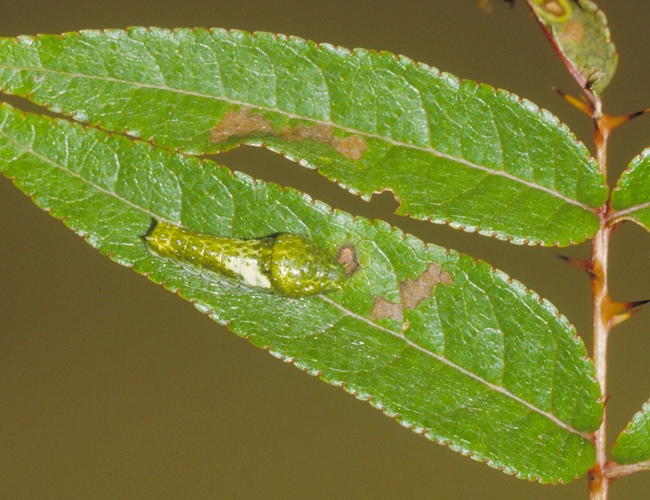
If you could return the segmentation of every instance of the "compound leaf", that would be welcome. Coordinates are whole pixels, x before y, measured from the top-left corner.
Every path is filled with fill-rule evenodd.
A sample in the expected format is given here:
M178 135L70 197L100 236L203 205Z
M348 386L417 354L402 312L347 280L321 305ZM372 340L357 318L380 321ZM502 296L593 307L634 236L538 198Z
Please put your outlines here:
M593 94L597 100L615 74L618 60L616 49L611 40L606 16L591 0L526 0L556 50L573 76L588 94Z

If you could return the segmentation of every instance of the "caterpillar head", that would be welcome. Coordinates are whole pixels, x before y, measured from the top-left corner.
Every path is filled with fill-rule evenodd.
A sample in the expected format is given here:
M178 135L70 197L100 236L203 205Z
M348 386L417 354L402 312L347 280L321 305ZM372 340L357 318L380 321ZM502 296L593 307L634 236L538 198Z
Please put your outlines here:
M318 294L341 289L346 279L345 268L331 255L308 238L292 234L284 234L278 235L272 250L271 267L271 286L276 293L291 297L300 297Z

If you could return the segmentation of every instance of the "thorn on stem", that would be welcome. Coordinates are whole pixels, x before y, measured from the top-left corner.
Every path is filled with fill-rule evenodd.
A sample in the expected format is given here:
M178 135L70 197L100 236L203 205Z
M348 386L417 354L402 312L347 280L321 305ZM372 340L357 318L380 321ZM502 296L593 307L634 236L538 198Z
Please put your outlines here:
M639 307L650 302L650 300L640 300L642 301L620 302L611 303L610 308L612 316L608 322L608 326L610 329L642 311Z
M643 305L650 302L650 300L640 300L642 301L622 302L611 302L609 306L609 311L611 315L618 315L623 313L627 313L630 310Z
M650 111L650 108L646 109L632 113L626 116L628 116L628 120L631 120L646 113Z
M650 299L645 299L647 300L643 300L630 302L626 303L628 304L630 309L635 308L641 306L650 302Z
M619 126L635 118L644 114L650 110L650 108L625 115L617 116L613 116L605 114L598 119L598 128L602 130L606 130L608 134Z
M586 114L590 117L594 117L595 109L591 103L580 100L574 97L569 95L563 91L553 86L552 89L556 92L568 102L579 110Z

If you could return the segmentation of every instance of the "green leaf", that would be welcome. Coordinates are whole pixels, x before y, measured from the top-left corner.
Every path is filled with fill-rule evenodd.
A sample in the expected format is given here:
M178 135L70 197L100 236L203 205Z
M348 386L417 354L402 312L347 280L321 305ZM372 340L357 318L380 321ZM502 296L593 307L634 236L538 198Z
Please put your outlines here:
M610 208L615 211L609 216L612 221L625 220L633 220L650 231L650 147L632 160L628 168L621 177L612 193Z
M593 367L575 330L549 303L486 264L421 241L382 222L352 217L296 191L255 180L212 163L187 157L65 121L20 113L6 105L0 107L0 169L41 207L62 220L103 253L195 303L196 307L244 338L329 383L339 385L426 437L517 476L547 482L570 481L586 472L596 458L588 435L600 426L602 405ZM149 254L142 239L153 217L204 233L241 237L257 237L285 231L309 237L332 254L345 244L353 247L360 266L341 291L319 296L293 299L208 280ZM417 280L408 297L402 293Z
M594 235L600 225L594 211L608 200L605 179L583 145L548 112L509 93L449 75L402 57L358 49L354 51L265 33L249 34L241 31L136 29L86 32L0 40L0 86L5 92L29 97L33 101L112 131L124 131L163 147L194 154L232 149L240 144L263 145L319 172L365 198L389 189L401 204L398 213L520 243L562 246L581 242Z
M578 83L589 93L593 94L598 99L615 74L618 60L616 49L611 40L605 14L591 0L526 0L553 45Z
M650 460L650 400L643 405L643 409L636 414L626 428L621 432L612 448L612 458L620 464L635 464Z

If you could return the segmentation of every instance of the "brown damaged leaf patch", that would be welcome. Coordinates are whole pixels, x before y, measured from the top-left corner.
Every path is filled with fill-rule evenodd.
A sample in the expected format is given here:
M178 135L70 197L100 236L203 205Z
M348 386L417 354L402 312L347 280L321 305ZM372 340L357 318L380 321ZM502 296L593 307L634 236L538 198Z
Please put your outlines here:
M258 133L270 134L275 135L275 130L272 123L262 115L250 113L251 108L243 105L238 111L228 110L221 122L211 130L211 142L217 143L222 142L232 137L243 137Z
M552 0L545 3L543 7L547 12L553 15L558 17L562 17L566 13L565 8L556 1Z
M584 38L585 34L584 29L580 21L576 20L568 21L562 25L562 31L559 33L557 35L558 42L563 43L570 41L577 45L581 43Z
M448 285L452 283L452 277L450 273L442 270L440 265L436 263L430 263L427 269L415 280L408 278L399 284L401 304L397 304L390 301L381 296L375 297L373 307L370 313L370 319L379 319L392 318L398 320L403 320L403 309L414 310L423 299L429 298L435 285L442 284Z
M368 148L365 140L357 135L352 135L341 139L335 136L331 127L324 124L317 124L313 126L298 125L295 129L288 126L283 127L281 131L277 133L272 123L262 115L255 113L251 113L251 107L243 106L236 111L228 110L221 122L211 130L211 142L216 143L222 142L233 137L244 137L256 134L267 134L279 137L290 142L303 142L308 139L321 144L327 144L333 147L341 154L347 158L358 160L362 158L363 152Z
M440 283L447 284L452 284L452 279L450 273L441 270L441 266L436 263L430 263L427 269L415 280L408 278L399 285L402 305L404 308L412 310L416 308L419 303L430 296L434 286Z
M336 138L335 137L332 130L329 126L322 124L318 124L310 127L300 124L294 129L286 125L280 132L280 136L290 142L302 142L307 139L311 139L318 143L332 144Z
M392 302L381 296L376 296L374 299L374 304L369 316L372 320L391 318L399 321L403 320L403 310L401 305Z
M346 246L341 248L338 254L337 259L338 262L346 267L346 276L350 277L358 267L355 250L352 246Z
M363 153L367 148L367 143L361 137L354 135L341 139L335 136L330 126L322 124L318 124L310 127L300 124L294 129L288 126L284 127L280 132L280 136L290 142L302 142L308 139L313 140L318 143L329 144L344 156L351 159L358 160L362 158Z
M363 153L367 148L367 144L365 140L356 135L352 135L340 140L335 137L338 142L334 146L337 151L346 157L354 160L358 160L362 158Z

